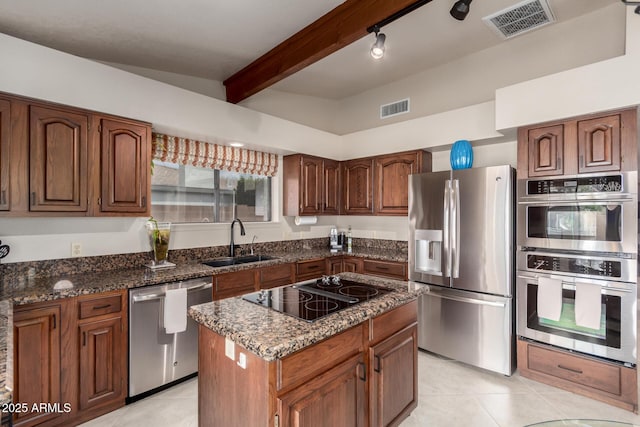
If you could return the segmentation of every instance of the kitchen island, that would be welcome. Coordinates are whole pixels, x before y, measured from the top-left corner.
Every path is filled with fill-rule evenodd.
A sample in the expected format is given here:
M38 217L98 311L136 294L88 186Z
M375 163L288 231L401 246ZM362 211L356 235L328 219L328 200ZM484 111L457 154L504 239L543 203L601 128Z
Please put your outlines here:
M393 289L390 293L345 309L312 322L306 322L238 298L232 298L191 307L189 313L199 324L199 425L301 426L331 426L398 425L417 406L417 296L426 289L421 285L345 272L341 278Z

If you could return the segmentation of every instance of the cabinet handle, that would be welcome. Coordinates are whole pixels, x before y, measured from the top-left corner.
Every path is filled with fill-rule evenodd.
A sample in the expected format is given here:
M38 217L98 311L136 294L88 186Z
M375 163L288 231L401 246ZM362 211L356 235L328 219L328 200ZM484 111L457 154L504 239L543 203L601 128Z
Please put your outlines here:
M312 265L308 267L310 270L315 269L321 268L321 266L317 265Z
M359 362L358 364L358 368L361 369L362 375L358 374L359 379L364 382L366 382L366 366L363 362Z
M142 207L146 207L146 196L143 196L142 199Z
M86 346L86 331L83 331L83 347Z
M560 364L558 364L557 367L561 369L569 371L574 373L581 374L583 373L583 371L579 369L576 369L564 366Z
M375 268L378 270L382 270L385 271L389 270L389 267L377 265Z
M56 316L57 318L56 314L53 314L52 317L52 323L53 323L52 328L54 331L57 327L57 323Z
M96 306L91 309L93 310L98 310L110 307L112 305L108 304L103 305L97 306Z
M381 363L380 358L377 354L374 358L375 362L374 367L374 371L378 373L382 372L381 371Z
M36 194L37 193L33 192L31 194L31 205L34 206L36 205Z

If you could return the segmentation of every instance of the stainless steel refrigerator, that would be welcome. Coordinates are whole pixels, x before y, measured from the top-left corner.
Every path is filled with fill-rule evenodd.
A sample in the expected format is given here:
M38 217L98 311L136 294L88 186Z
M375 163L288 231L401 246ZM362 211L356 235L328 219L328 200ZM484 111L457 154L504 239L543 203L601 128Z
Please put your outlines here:
M514 171L509 165L409 175L409 280L428 284L428 292L419 299L418 346L423 349L476 366L511 376L515 366L514 275Z

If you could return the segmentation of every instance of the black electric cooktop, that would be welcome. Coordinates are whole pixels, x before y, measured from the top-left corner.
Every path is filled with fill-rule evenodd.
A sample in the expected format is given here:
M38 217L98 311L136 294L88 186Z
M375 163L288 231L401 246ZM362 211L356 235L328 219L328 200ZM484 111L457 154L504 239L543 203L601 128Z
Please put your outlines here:
M324 278L306 282L301 282L294 285L262 291L245 295L242 298L253 303L258 304L309 322L317 320L327 315L378 297L392 291L392 289L341 279L337 276L325 276Z

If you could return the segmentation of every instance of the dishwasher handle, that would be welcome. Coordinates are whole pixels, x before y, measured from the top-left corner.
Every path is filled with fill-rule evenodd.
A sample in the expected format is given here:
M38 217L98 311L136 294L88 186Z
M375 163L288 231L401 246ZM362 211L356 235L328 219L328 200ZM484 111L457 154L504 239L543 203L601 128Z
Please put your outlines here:
M136 303L137 302L142 302L147 301L158 300L163 299L166 295L164 291L159 292L150 294L140 295L134 295L132 298L132 302ZM212 288L212 282L205 282L186 288L188 292L199 290L203 290Z

